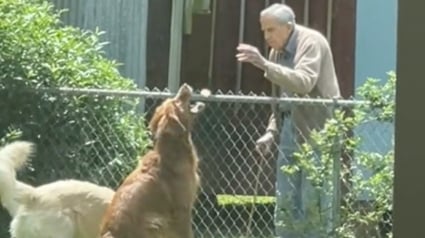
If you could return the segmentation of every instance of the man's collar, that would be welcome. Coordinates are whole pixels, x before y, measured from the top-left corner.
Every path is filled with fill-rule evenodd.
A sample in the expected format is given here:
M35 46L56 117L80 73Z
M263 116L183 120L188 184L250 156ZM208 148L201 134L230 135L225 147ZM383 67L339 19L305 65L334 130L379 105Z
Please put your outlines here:
M292 55L295 53L297 45L296 40L298 34L298 30L295 24L294 27L290 34L289 38L284 47L284 49L283 51Z

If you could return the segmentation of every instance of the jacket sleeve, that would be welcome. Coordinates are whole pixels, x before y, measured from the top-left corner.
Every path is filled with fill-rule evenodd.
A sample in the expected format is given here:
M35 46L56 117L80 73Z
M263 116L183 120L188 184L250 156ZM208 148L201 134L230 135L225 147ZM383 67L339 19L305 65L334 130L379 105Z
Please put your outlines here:
M269 61L265 64L265 71L264 75L267 79L291 92L302 95L307 94L313 89L318 79L320 72L322 55L321 54L321 48L320 44L310 42L306 42L299 48L296 57L295 55L294 69Z

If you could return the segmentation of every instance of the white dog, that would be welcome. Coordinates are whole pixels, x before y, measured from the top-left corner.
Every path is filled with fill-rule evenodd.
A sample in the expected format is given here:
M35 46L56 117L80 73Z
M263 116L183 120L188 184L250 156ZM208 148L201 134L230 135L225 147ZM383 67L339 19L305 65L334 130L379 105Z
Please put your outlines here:
M8 211L12 218L10 226L10 231L12 238L94 238L98 236L99 228L103 214L114 196L114 190L87 182L75 180L66 180L58 181L43 185L38 187L34 187L16 180L16 171L24 166L34 151L34 146L31 142L17 141L9 144L0 149L0 197L2 206Z

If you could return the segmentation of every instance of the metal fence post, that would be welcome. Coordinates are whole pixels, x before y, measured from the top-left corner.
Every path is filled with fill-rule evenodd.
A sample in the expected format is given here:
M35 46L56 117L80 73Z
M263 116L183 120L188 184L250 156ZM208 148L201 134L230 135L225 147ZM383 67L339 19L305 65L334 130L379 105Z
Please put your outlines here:
M180 83L181 58L181 54L183 31L183 20L185 0L172 0L171 26L169 60L168 83L168 89L172 92L176 92Z

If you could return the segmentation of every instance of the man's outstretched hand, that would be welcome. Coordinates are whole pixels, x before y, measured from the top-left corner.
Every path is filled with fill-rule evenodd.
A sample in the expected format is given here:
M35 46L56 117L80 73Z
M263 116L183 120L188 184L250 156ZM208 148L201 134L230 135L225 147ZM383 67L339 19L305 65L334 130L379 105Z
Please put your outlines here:
M245 62L250 63L259 68L264 70L266 62L267 62L266 58L262 56L258 48L248 44L240 43L237 48L238 53L236 54L236 58L241 62Z

